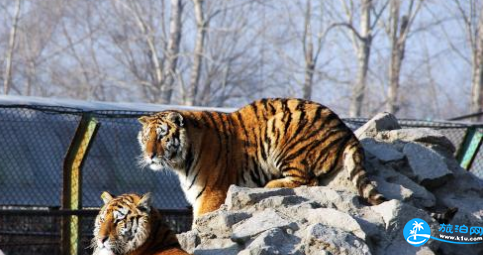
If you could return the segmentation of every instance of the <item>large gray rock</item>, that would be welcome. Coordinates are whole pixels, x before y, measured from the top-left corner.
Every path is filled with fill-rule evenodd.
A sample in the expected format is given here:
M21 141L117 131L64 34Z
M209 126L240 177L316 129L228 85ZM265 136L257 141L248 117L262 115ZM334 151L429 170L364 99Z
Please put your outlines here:
M443 184L449 180L453 175L453 174L448 168L443 159L439 154L434 151L423 146L415 143L408 143L404 146L403 153L407 156L412 172L413 176L417 179L418 183L430 189L433 189Z
M378 191L384 194L384 196L388 199L396 199L402 201L409 201L415 198L415 194L412 190L407 188L400 184L385 181L384 179L379 177L375 177L374 179L376 180L377 186Z
M309 200L301 196L292 195L288 195L286 196L274 196L263 199L258 202L255 206L256 210L262 210L266 208L271 208L289 205L297 205L309 201Z
M244 243L251 238L261 233L270 229L277 228L295 228L296 225L285 219L278 213L272 209L267 209L256 214L252 217L233 226L233 231L231 237L232 240L238 243Z
M420 185L402 173L411 171L409 170L400 169L400 172L395 171L392 167L385 165L373 161L368 163L370 167L378 169L378 176L373 177L377 184L378 190L388 198L391 199L395 199L412 204L418 207L431 207L435 205L436 201L435 196L424 187ZM403 164L400 168L406 168Z
M397 129L401 129L395 116L390 113L385 112L383 113L379 113L358 129L354 132L356 136L361 140L365 138L371 138L376 136L378 132Z
M197 219L195 223L197 231L201 233L210 233L218 237L229 238L230 236L230 231L232 226L237 223L252 216L250 213L244 212L237 212L222 210L218 210L213 213L204 215Z
M308 222L313 224L320 223L327 226L338 228L346 232L351 233L364 241L366 238L366 234L363 230L362 227L356 219L356 218L346 213L340 211L336 209L328 208L317 208L305 212L305 215L307 215L306 219Z
M294 195L294 191L289 189L273 189L267 190L253 189L248 191L240 187L232 185L229 189L225 203L228 207L229 210L240 209L250 205L252 205L268 197L275 196L279 196Z
M262 233L255 238L240 254L255 254L259 255L266 254L266 255L273 254L281 254L279 255L288 254L305 254L297 248L298 240L299 239L280 228L272 228Z
M379 133L375 136L376 140L381 141L388 143L393 143L398 141L409 142L417 142L429 145L437 145L452 152L455 152L455 148L452 142L445 136L441 133L433 129L425 128L408 128L406 129L401 129L397 130L385 131Z
M236 243L229 239L222 239L219 238L215 239L209 239L199 245L194 252L194 255L235 255L239 253L240 252L240 248Z
M381 142L378 142L371 138L367 138L362 140L361 141L361 142L366 152L376 157L382 162L389 162L403 160L405 156L405 155L396 149L390 144Z
M363 240L354 235L336 228L330 227L329 227L319 223L308 226L304 240L305 240L305 254L310 254L312 255L321 254L321 251L325 251L328 254L342 254L367 255L371 254L370 250Z
M178 233L177 237L180 244L183 249L189 253L193 253L196 247L200 244L200 240L199 233L197 230L194 230L179 234Z
M356 193L345 190L340 190L329 187L319 186L321 187L310 187L304 186L292 190L296 195L301 196L321 207L331 208L335 208L341 211L346 212L353 212L355 207L356 208L361 206L359 197Z

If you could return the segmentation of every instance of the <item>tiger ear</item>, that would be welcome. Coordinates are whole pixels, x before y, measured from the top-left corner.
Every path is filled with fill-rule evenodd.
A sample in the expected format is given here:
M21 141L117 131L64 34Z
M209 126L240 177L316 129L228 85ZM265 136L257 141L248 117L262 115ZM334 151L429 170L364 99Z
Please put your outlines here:
M149 192L145 194L144 194L140 200L139 201L137 205L137 206L140 210L144 210L148 212L149 212L152 204L151 193Z
M146 125L149 120L150 119L149 116L143 116L139 118L138 117L138 121L142 124L144 125L145 123Z
M176 112L170 112L167 117L167 119L179 126L182 127L184 125L183 121L183 117L180 113Z
M113 195L106 191L104 191L101 195L101 199L103 200L104 204L106 204L110 202L114 197Z

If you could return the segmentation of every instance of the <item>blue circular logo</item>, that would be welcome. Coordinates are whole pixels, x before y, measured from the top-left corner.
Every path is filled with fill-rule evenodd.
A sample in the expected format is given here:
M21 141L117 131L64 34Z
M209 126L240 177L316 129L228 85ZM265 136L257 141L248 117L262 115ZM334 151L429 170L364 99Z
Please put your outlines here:
M403 232L406 241L410 244L416 247L418 247L426 243L430 238L431 231L429 226L428 223L421 219L417 218L410 220L405 226Z

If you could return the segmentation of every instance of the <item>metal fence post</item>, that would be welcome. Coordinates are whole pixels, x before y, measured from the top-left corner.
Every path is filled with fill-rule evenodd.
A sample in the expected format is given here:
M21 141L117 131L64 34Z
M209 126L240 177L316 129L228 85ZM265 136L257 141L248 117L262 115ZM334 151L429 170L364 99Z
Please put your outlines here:
M468 127L462 144L458 150L456 157L461 166L462 167L467 170L470 170L473 162L478 152L483 140L483 136L482 132L478 131L478 127L473 126Z
M63 183L61 203L63 210L80 210L82 207L82 167L89 150L100 124L89 114L83 114L64 159L63 170ZM80 248L81 229L79 223L79 216L75 215L62 217L61 238L61 251L63 255L78 255Z

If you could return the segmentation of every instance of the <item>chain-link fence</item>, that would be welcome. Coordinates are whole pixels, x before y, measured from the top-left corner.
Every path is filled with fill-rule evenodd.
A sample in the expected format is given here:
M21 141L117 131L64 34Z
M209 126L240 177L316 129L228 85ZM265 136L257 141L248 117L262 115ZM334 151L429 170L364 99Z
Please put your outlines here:
M444 121L428 121L404 119L399 119L398 122L402 128L429 128L437 130L448 138L452 142L459 153L463 154L468 151L468 146L465 142L469 143L474 136L476 134L483 135L483 124L474 124L454 122ZM483 150L479 150L479 145L476 149L476 155L472 158L470 167L468 170L480 179L483 179ZM349 127L354 130L358 128L369 120L365 118L346 118L344 120ZM470 133L472 129L475 133Z
M88 114L97 120L101 127L92 142L91 148L83 166L81 203L84 208L100 208L102 201L99 196L105 190L115 194L134 192L141 194L152 191L155 206L161 209L171 227L178 232L183 232L189 229L192 221L191 212L180 188L177 177L169 172L156 172L146 169L141 169L138 164L139 148L136 137L140 127L136 118L149 112L111 111L94 111L90 112L64 107L36 106L0 106L0 247L7 255L16 254L61 254L61 228L63 220L75 214L78 219L75 223L81 226L79 254L91 254L89 247L93 225L93 220L98 211L67 212L62 208L63 166L65 156L82 116Z
M77 217L74 228L79 228L79 254L88 254L92 252L89 248L94 218L101 203L100 194L106 190L114 194L133 192L139 193L152 192L155 206L161 208L172 228L179 232L189 230L192 221L191 212L180 188L176 176L168 172L156 172L141 168L137 162L141 153L137 141L137 134L140 128L136 117L152 112L138 112L122 110L97 111L55 106L10 105L0 106L0 247L7 255L20 254L61 254L61 239L62 225L72 217ZM81 179L82 183L81 210L71 211L61 208L63 196L63 170L64 158L81 119L86 115L93 117L100 123L100 127L92 143L91 148L84 162ZM430 122L407 120L400 120L402 127L428 127L438 129L446 135L457 147L462 144L469 125L447 122ZM478 152L471 171L483 179L483 154ZM351 128L356 128L365 123L367 119L345 119ZM482 131L478 125L478 132Z

